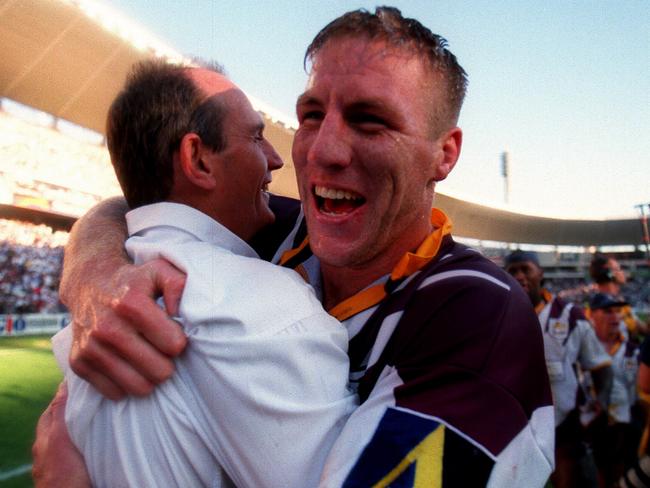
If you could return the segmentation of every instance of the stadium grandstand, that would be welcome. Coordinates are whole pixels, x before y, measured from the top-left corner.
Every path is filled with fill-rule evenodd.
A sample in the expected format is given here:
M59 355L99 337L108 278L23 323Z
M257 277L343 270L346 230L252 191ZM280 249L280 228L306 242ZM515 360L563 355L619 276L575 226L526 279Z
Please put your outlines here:
M76 219L97 202L120 191L110 163L104 140L104 122L107 109L133 63L151 57L164 58L173 63L192 63L189 59L148 34L131 21L90 0L1 0L0 5L0 41L3 45L3 59L0 65L0 257L0 335L8 333L4 324L30 314L50 314L52 327L61 325L64 311L56 296L62 253L68 231ZM436 195L435 205L447 212L454 224L455 234L500 264L507 253L516 248L538 250L549 284L556 289L584 287L588 281L587 268L594 251L613 253L631 277L628 295L643 312L650 309L648 251L639 219L585 220L554 218L521 214L508 209L482 205L444 193ZM272 106L251 97L254 106L263 116L267 125L266 134L286 163L275 175L271 190L279 194L297 197L295 174L291 158L291 143L296 126L295 121L275 111Z

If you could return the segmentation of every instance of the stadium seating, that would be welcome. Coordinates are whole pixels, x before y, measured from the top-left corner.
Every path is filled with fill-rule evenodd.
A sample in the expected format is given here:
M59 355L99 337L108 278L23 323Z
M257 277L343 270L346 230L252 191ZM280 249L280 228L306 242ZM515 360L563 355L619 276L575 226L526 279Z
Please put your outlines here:
M15 313L54 313L66 310L57 297L63 256L63 246L67 240L68 234L64 232L54 232L46 226L0 219L0 314Z

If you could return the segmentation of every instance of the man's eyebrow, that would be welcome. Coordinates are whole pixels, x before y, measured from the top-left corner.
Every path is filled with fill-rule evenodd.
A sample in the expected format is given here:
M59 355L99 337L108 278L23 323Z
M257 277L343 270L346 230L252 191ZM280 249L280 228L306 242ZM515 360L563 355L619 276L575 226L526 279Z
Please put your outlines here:
M265 121L260 120L259 122L251 124L250 129L251 133L262 133L264 130L266 126L264 122Z
M347 109L355 111L374 110L389 110L390 108L386 101L380 98L369 98L357 100L352 103L348 105Z
M308 92L305 92L299 96L297 100L296 105L302 105L319 103L319 100Z

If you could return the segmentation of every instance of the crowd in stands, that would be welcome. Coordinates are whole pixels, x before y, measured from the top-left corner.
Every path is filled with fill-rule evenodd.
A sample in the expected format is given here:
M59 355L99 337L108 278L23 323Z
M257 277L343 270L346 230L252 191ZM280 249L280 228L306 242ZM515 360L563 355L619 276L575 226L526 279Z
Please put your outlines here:
M38 198L52 210L79 216L101 199L110 196L121 194L106 148L102 143L81 141L64 133L56 128L56 121L42 121L41 125L26 121L0 108L0 175L3 185L0 189L0 199L11 204L15 198ZM6 100L2 108L8 108Z
M54 231L49 226L0 219L0 314L15 313L53 313L65 311L65 307L59 302L58 289L63 257L63 247L67 241L68 232Z
M587 304L590 296L594 293L593 284L587 279L579 279L575 278L559 279L556 278L552 280L546 280L544 285L551 293L556 294L569 301L583 307ZM643 313L648 313L650 310L650 280L643 278L639 276L631 275L626 283L621 286L621 293L634 308L639 310Z

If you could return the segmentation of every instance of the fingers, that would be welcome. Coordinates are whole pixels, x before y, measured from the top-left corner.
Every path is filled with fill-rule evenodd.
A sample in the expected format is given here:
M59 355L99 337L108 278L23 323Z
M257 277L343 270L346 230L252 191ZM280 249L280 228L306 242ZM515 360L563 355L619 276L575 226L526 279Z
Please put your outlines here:
M77 299L85 301L78 309L84 311L83 316L75 316L73 345L70 357L71 367L78 375L91 383L99 392L112 399L118 399L126 395L145 395L150 393L154 386L166 380L173 374L174 364L171 358L181 353L187 343L187 339L180 326L169 318L167 314L153 299L162 292L169 310L176 314L185 281L184 274L164 260L156 260L140 266L126 265L115 271L111 287L102 296L91 289L87 295L81 293Z
M186 277L180 270L165 260L161 259L157 259L149 262L149 269L154 281L155 289L162 290L167 313L171 316L177 316L179 305L185 285Z
M70 356L70 365L77 374L92 384L96 389L109 398L116 400L122 398L125 394L140 396L150 394L156 384L160 384L171 376L174 370L173 361L166 355L158 351L131 326L114 319L110 323L86 333L74 341ZM179 326L173 322L174 328Z
M154 302L150 294L143 293L141 288L133 287L123 290L122 295L111 302L111 307L114 313L124 322L128 322L133 330L143 336L155 348L163 354L174 357L181 353L186 344L186 338L180 326L168 317L165 311ZM116 338L109 336L120 331L114 327L105 327L103 331L108 341L114 345ZM121 353L125 352L121 346L117 348Z

